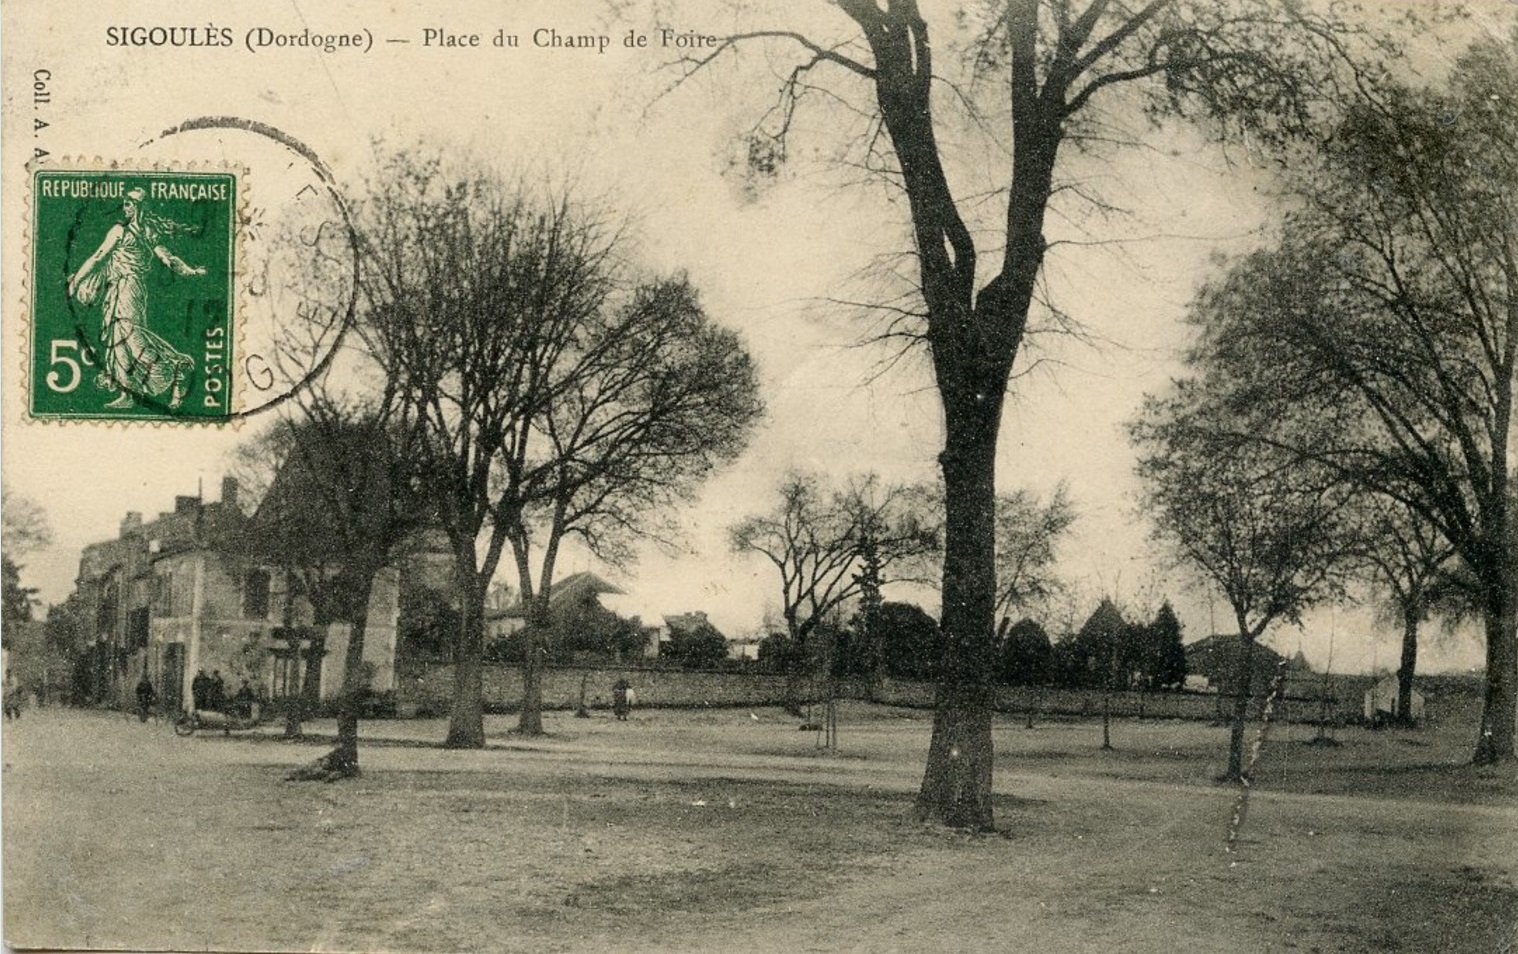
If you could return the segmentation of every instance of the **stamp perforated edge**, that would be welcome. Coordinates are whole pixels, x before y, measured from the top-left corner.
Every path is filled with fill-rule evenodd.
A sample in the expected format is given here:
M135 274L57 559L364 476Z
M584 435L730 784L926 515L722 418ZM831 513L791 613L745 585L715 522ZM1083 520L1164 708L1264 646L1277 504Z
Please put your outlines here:
M226 416L82 417L32 414L33 299L34 271L33 252L36 174L43 171L114 172L138 174L217 173L232 175L237 185L230 240L232 300L228 303L234 356L245 353L241 316L249 305L248 277L245 271L243 249L245 227L250 221L249 176L246 166L220 160L173 162L70 156L48 157L27 162L21 238L23 251L18 328L20 368L20 416L25 426L96 427L183 427L239 429L245 419L237 413L235 389L229 397Z

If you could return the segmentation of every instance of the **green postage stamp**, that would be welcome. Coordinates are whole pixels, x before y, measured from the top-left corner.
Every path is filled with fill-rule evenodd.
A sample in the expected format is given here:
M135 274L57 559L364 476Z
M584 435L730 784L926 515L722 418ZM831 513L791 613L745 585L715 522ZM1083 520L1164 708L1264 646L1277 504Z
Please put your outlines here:
M237 177L229 172L44 169L33 172L29 363L30 411L33 418L59 420L220 421L230 416L234 325Z

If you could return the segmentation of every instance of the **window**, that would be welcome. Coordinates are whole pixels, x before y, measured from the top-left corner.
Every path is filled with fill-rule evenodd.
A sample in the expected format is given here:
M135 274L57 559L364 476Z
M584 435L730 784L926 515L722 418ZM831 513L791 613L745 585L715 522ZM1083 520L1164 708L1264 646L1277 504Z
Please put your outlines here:
M128 613L126 641L126 649L133 650L146 648L149 642L150 628L150 614L148 606L132 610Z
M104 584L101 589L99 600L96 607L96 622L97 636L110 636L115 633L117 625L118 603L118 590L113 580Z
M267 619L269 614L271 581L269 571L261 569L253 569L244 574L242 617L252 619Z
M172 572L164 571L154 576L152 583L151 603L153 614L159 618L175 616L173 580Z

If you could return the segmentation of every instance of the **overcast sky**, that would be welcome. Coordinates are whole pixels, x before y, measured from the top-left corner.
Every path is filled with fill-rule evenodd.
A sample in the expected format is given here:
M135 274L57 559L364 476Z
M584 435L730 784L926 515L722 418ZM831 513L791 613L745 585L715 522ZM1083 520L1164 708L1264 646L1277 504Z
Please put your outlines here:
M73 3L48 8L46 25L5 24L36 31L37 62L59 62L47 144L55 154L125 156L161 129L196 115L236 115L271 124L313 147L343 183L356 187L376 134L396 144L420 140L501 166L574 177L614 200L640 223L639 258L653 269L687 269L713 318L740 331L760 366L768 415L743 458L714 477L690 513L683 554L648 553L631 573L611 573L643 616L703 609L730 635L754 631L779 585L769 565L726 552L725 526L768 505L775 483L792 466L839 476L870 469L896 480L932 480L941 437L937 402L920 357L882 371L888 350L861 344L870 327L859 313L826 304L879 290L859 276L905 243L901 205L825 161L837 146L825 113L805 118L794 161L778 180L753 194L731 170L737 135L774 83L759 57L648 104L667 81L651 70L665 54L620 45L629 29L659 41L658 26L723 34L733 25L702 12L708 4L665 2L658 20L638 14L606 26L600 2L493 5L476 13L440 13L420 4L271 3L226 18L226 4L177 3L176 23L226 23L241 44L249 27L334 34L368 26L377 39L373 53L122 49L103 43L104 23L156 22L162 4L119 4L111 17ZM1060 305L1099 339L1095 346L1048 343L1053 364L1016 382L1002 436L999 484L1045 491L1066 480L1081 518L1062 549L1064 571L1092 604L1103 594L1150 610L1161 595L1175 599L1190 639L1212 627L1208 602L1147 543L1148 527L1135 512L1133 458L1121 428L1144 393L1165 387L1184 343L1183 310L1213 255L1249 248L1272 220L1267 177L1237 151L1231 163L1195 136L1173 130L1148 137L1148 147L1075 159L1077 171L1127 210L1114 220L1077 215L1050 222L1054 239L1119 239L1113 244L1060 246L1051 254L1046 278ZM232 428L59 426L23 423L23 381L5 363L3 468L7 486L45 508L56 544L26 560L25 579L52 602L71 590L81 545L113 536L124 511L168 511L176 494L217 494L230 449L261 425ZM1320 668L1333 633L1336 671L1395 665L1395 632L1374 633L1360 613L1318 613L1304 628L1280 627L1266 640L1288 653L1301 646ZM23 262L15 238L24 204L22 169L32 144L26 88L7 73L4 141L7 304L18 301ZM533 47L537 29L612 37L606 52ZM1481 658L1474 641L1436 644L1425 656L1432 668L1472 665ZM421 45L425 28L482 34L482 50L441 50ZM239 142L205 137L195 147L237 163ZM25 340L16 310L6 309L7 349ZM497 28L522 38L515 51L489 48ZM600 567L572 553L561 572ZM1492 0L1477 7L1489 14L1511 6ZM216 75L216 83L186 82L191 75Z

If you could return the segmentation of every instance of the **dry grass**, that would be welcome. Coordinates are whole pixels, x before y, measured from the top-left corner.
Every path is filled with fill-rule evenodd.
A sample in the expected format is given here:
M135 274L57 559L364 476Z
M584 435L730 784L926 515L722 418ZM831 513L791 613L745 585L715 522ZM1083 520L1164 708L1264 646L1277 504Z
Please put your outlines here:
M909 810L931 726L927 714L852 705L844 712L841 755L819 754L814 737L774 711L639 712L631 723L550 715L547 739L507 737L508 720L491 721L492 748L477 753L439 750L440 722L368 724L363 778L333 785L281 783L282 770L309 760L316 750L255 736L175 738L164 729L91 713L31 712L5 735L5 936L13 944L151 949L647 951L1160 951L1495 952L1515 941L1518 779L1512 770L1472 770L1458 717L1419 733L1341 731L1339 748L1310 747L1307 729L1286 729L1267 747L1240 852L1222 851L1232 792L1214 785L1227 730L1193 723L1117 723L1114 752L1101 752L1099 726L1065 721L1027 730L1014 717L997 726L999 836L971 837L911 823Z

